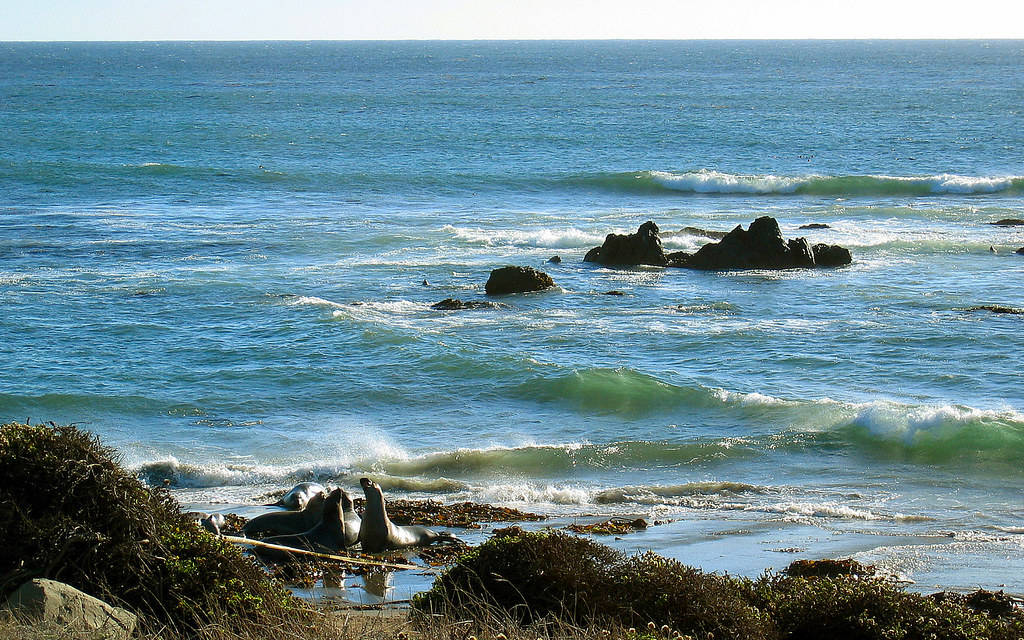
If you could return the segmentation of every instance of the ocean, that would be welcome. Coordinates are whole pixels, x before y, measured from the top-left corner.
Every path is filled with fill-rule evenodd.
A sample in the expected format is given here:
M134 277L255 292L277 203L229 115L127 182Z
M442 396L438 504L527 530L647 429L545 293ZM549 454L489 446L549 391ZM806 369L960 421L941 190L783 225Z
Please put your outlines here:
M629 514L664 523L608 543L628 551L651 549L708 570L754 576L800 558L854 557L900 577L915 589L984 587L1024 593L1024 315L971 308L1024 306L1024 227L990 224L1024 216L1024 41L530 42L0 43L0 420L72 422L101 436L147 483L168 485L185 505L252 514L264 493L309 479L357 490L362 475L378 480L390 496L492 502L550 515L548 527ZM694 250L711 239L686 228L726 231L765 215L776 217L785 235L848 247L853 264L835 269L707 272L649 267L607 269L581 260L606 237L655 220L667 251ZM448 297L479 302L490 270L509 264L541 268L558 284L549 292L502 297L497 308L439 312L430 306Z

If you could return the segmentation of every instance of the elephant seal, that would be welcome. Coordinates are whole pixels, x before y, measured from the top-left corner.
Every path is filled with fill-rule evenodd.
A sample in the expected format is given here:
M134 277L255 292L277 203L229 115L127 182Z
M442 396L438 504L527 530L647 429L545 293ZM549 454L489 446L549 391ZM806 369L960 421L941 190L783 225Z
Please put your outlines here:
M298 534L275 536L263 539L264 542L289 547L324 553L336 553L347 546L346 539L345 522L341 506L343 491L339 488L332 491L325 501L323 506L321 519L313 528ZM286 559L289 552L256 547L257 555L271 559Z
M341 491L341 501L342 511L345 527L345 532L346 546L352 546L358 543L361 526L361 520L354 509L352 497L343 489Z
M363 552L374 552L420 546L425 546L437 541L459 541L448 532L437 532L421 526L405 526L395 525L388 517L382 490L378 484L365 477L360 480L366 500L359 536Z
M223 514L217 513L212 514L204 512L189 512L185 514L199 526L200 526L216 536L221 536L221 529L225 524L226 520Z
M248 521L242 528L242 533L247 536L263 533L273 533L281 535L301 533L314 527L321 519L326 499L326 495L323 491L312 496L301 511L279 511L260 515Z
M327 493L326 488L319 483L311 482L303 482L296 485L288 491L277 501L266 506L279 506L291 510L302 510L311 498L318 493Z

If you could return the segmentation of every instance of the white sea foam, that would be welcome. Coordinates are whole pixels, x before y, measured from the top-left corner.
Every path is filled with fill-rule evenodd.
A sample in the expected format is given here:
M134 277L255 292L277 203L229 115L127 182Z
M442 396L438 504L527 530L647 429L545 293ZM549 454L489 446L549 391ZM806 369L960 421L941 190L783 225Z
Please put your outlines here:
M782 502L765 506L748 506L743 509L750 510L806 517L851 519L864 520L873 520L880 519L879 515L865 509L860 509L833 502Z
M346 305L315 296L296 296L287 300L287 304L293 306L317 306L335 308L344 308Z
M547 228L518 230L510 229L488 230L477 228L467 228L445 225L440 231L454 235L456 239L466 242L490 247L499 246L550 248L588 248L602 244L606 234L590 232L574 228Z
M404 300L397 300L393 301L357 302L339 306L331 315L336 318L346 318L374 322L387 320L395 316L407 316L422 313L430 309L428 304Z
M646 174L657 184L667 189L693 193L716 194L791 194L796 192L821 195L851 195L874 194L882 195L919 194L978 194L997 193L1017 188L1022 180L1021 176L977 177L949 174L926 176L861 175L855 176L826 176L822 175L782 176L770 174L752 175L736 174L704 169L697 171L678 173L662 171L651 171Z
M1019 177L974 177L946 174L921 179L930 185L931 191L938 194L946 193L950 194L995 193L1010 189Z
M747 193L754 194L791 193L807 181L807 178L792 178L773 175L743 175L726 173L712 170L701 170L681 174L659 171L654 171L649 174L659 184L670 189L698 193L720 193L724 194Z
M718 388L710 390L711 396L724 403L731 404L740 404L746 406L766 406L795 405L799 403L756 392L745 393L730 391Z
M941 440L959 435L964 427L982 424L1014 424L1024 427L1024 413L1010 409L998 410L984 410L958 405L948 405L917 407L888 402L875 402L860 406L852 423L866 429L872 434L881 438L900 441L908 445L914 445L926 439Z

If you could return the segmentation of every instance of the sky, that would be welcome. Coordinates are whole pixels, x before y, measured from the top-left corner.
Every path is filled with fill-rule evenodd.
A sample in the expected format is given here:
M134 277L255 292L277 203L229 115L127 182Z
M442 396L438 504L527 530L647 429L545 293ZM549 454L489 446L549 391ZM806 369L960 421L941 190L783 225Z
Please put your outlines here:
M865 38L1024 38L1024 0L923 1L917 0L601 0L109 0L0 0L0 41L135 40L359 40L422 39L540 39Z

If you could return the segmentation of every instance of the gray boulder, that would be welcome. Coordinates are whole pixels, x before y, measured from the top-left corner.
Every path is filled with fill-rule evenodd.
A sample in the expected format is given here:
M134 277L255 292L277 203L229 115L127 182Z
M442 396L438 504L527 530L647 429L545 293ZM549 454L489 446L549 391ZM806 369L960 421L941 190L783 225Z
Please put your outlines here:
M77 632L96 633L112 640L126 640L132 636L137 624L137 616L127 610L112 606L71 586L48 579L35 579L21 585L8 599L5 607L20 619L36 621L45 625L51 625Z
M530 267L512 266L507 266L492 271L484 289L488 295L497 295L544 290L555 286L553 279L547 274Z
M591 249L584 257L584 262L594 262L605 265L615 265L622 266L643 264L647 265L664 266L668 264L669 260L663 249L659 233L659 227L652 221L647 221L640 226L637 232L629 235L617 234L608 234L602 246Z

